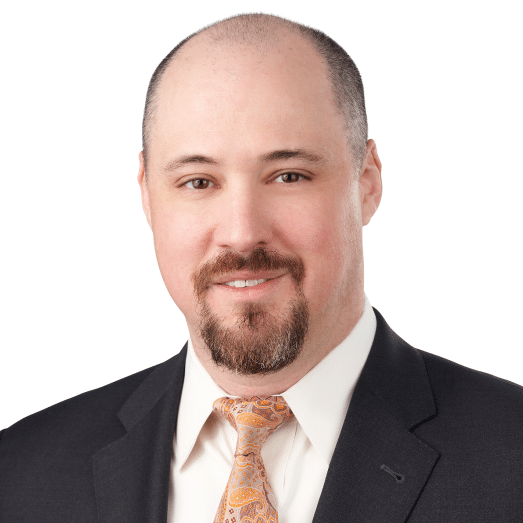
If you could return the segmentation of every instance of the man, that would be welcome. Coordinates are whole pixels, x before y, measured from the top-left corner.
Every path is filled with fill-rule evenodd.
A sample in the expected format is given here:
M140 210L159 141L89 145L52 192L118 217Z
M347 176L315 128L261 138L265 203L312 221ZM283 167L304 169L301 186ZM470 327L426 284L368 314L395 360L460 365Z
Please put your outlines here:
M377 209L381 196L381 166L375 143L367 138L363 89L357 68L340 47L319 32L268 15L246 15L223 21L185 40L161 63L150 82L144 118L144 140L138 177L144 210L153 233L157 259L167 289L187 320L191 340L181 353L165 363L37 413L4 431L0 445L0 521L204 522L376 522L521 521L523 393L519 387L416 350L395 335L364 295L361 231Z

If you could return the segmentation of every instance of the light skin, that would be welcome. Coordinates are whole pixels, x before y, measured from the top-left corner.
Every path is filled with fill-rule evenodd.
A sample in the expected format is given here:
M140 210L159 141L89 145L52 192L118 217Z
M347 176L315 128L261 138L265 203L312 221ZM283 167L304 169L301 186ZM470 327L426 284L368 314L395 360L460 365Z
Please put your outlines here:
M160 271L170 295L185 316L196 355L217 384L230 395L246 397L281 394L305 375L348 335L361 316L364 306L362 231L378 207L381 197L381 165L374 140L368 140L365 160L355 173L342 118L334 102L325 66L312 46L296 34L284 33L274 48L238 47L228 43L211 47L204 33L190 41L167 70L159 88L159 103L150 138L146 176L142 152L138 177L144 211L152 230ZM301 288L309 306L310 324L302 352L292 364L274 373L263 375L241 375L215 365L198 332L199 312L192 276L199 267L227 249L246 256L259 246L301 259L305 272ZM205 302L227 327L234 327L239 303L263 303L275 314L284 315L297 292L296 283L285 269L271 273L235 273L217 279L205 293ZM263 284L239 289L225 285L226 281L269 279Z

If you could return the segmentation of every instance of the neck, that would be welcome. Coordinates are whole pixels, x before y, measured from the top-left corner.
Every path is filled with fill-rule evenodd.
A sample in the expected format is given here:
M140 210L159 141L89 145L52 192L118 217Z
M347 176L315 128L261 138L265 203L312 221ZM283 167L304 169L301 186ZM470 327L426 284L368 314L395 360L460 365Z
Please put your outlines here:
M197 357L212 378L228 395L249 398L256 396L262 398L282 394L296 383L313 368L348 336L360 318L363 312L363 300L360 306L356 307L344 317L345 321L342 329L339 321L333 321L332 325L323 323L324 329L311 329L301 353L293 363L278 371L270 374L241 375L214 363L208 349L197 333L189 329L194 349Z

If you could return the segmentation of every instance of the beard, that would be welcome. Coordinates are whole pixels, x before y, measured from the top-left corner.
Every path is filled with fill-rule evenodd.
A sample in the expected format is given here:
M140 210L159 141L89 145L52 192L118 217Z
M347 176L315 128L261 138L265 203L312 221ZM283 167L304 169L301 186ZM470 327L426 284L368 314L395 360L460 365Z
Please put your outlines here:
M294 362L301 352L309 327L309 311L307 302L301 288L304 272L303 263L298 258L282 256L274 251L257 248L247 258L231 251L226 251L200 268L194 275L195 291L200 307L199 333L206 345L215 364L241 375L269 374L280 370ZM225 326L225 321L213 313L205 301L205 292L212 284L213 278L241 269L256 271L267 270L277 270L287 268L296 284L296 296L283 312L277 313L268 305L251 302L237 305L232 313L238 318L232 327Z

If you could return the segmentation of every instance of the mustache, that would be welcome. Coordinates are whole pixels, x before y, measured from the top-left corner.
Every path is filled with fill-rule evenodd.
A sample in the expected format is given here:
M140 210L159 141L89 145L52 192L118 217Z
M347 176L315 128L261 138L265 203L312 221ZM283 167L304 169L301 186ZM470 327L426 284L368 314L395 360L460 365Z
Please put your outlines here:
M244 256L234 251L228 250L222 252L201 266L193 275L194 285L196 297L200 300L205 292L211 285L213 280L218 277L239 270L249 270L254 272L261 271L272 271L276 270L287 269L299 287L303 280L305 272L303 262L296 256L285 256L274 250L260 247L255 249L248 255Z

